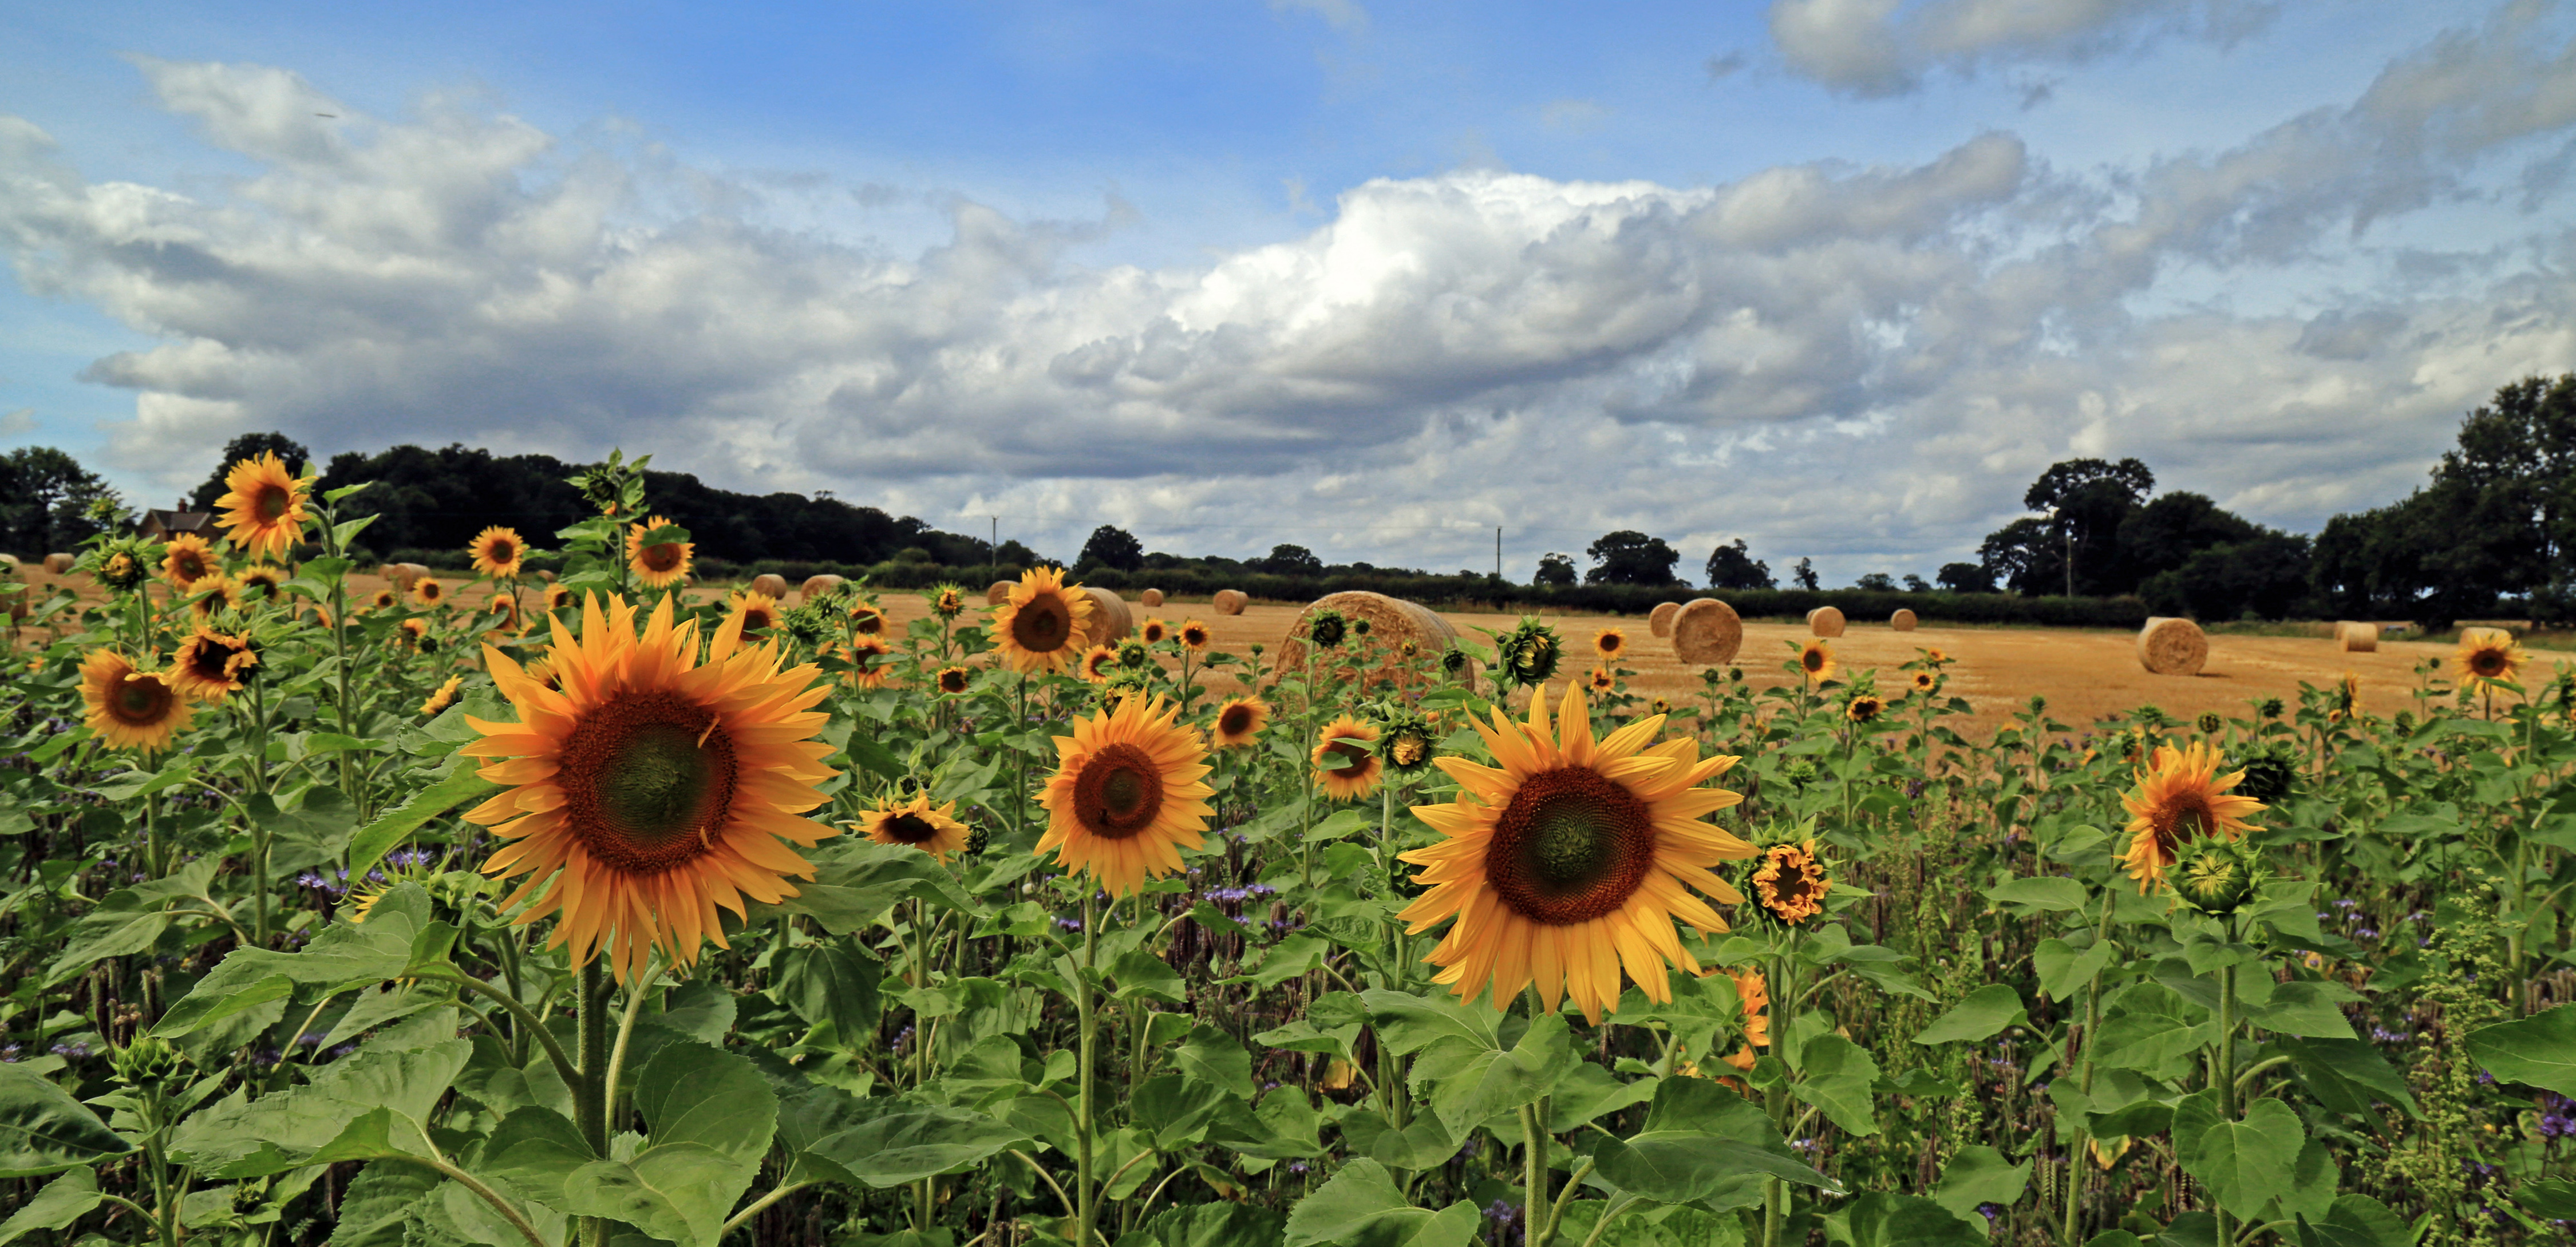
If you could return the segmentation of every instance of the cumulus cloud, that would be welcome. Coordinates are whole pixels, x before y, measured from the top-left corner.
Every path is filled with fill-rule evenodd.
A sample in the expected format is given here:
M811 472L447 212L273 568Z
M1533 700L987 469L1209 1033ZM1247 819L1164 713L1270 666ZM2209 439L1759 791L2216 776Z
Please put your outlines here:
M2282 7L2274 0L1916 0L1775 0L1767 16L1770 33L1787 67L1840 93L1861 97L1897 95L1919 90L1930 73L1945 69L1966 78L1994 65L2034 62L2073 64L2133 51L2161 40L2178 38L2229 45L2261 31Z
M1170 269L1077 265L1067 251L1109 223L1026 221L955 199L944 242L912 254L757 224L774 185L570 143L472 100L428 99L406 118L366 118L282 69L138 61L165 106L257 170L214 194L82 179L35 126L0 118L0 237L27 286L96 305L160 344L96 361L90 378L136 392L135 420L114 429L113 455L128 470L184 485L232 433L278 427L322 451L453 440L588 459L617 444L740 489L825 489L960 526L1002 514L1006 533L1068 555L1093 524L1125 523L1159 549L1240 552L1291 539L1333 557L1445 569L1490 565L1493 525L1506 525L1512 569L1618 526L1664 534L1692 555L1736 535L1776 562L1813 554L1830 577L1930 567L1973 546L2047 463L2074 453L2145 457L2172 484L2296 527L2403 492L2466 409L2506 379L2576 360L2576 307L2549 271L2491 256L2395 255L2386 278L2283 312L2140 311L2180 269L2270 278L2352 258L2374 222L2473 192L2477 175L2565 140L2567 52L2531 45L2512 12L2397 61L2352 104L2296 118L2231 150L2171 157L2106 178L2054 169L2012 134L1984 133L1917 165L1783 165L1710 187L1570 181L1485 169L1353 186L1306 233Z

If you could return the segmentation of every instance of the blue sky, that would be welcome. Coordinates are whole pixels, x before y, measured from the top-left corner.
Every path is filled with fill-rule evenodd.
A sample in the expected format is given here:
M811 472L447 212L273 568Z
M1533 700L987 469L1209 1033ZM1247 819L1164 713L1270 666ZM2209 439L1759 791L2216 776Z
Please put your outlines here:
M201 478L231 433L280 427L322 452L455 440L588 458L617 443L734 488L824 489L979 531L982 517L1065 555L1094 522L1126 523L1157 548L1231 553L1296 539L1330 557L1445 568L1488 564L1498 522L1512 570L1617 526L1674 539L1690 574L1712 543L1741 535L1776 566L1812 555L1832 582L1872 570L1929 572L2004 520L2037 470L2069 454L2138 454L2161 478L2292 529L2403 494L2483 395L2526 372L2576 368L2564 283L2576 134L2576 22L2562 6L2200 0L1777 0L1776 4L1551 6L1205 3L1120 5L394 6L0 4L0 245L0 444L61 444L146 499Z

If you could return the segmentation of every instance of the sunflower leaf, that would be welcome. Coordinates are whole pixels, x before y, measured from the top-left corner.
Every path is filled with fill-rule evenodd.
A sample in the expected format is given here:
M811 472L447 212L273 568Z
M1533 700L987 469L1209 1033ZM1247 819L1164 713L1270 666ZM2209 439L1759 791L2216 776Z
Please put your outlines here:
M2500 1081L2526 1084L2567 1096L2576 1096L2576 1005L2560 1005L2523 1019L2491 1025L2470 1033L2466 1039L2471 1055Z
M2028 1024L2026 1010L2016 990L2007 984L1990 984L1973 992L1915 1036L1914 1043L1925 1045L1988 1039L2011 1026Z
M1289 1213L1282 1247L1313 1247L1326 1243L1338 1247L1462 1247L1472 1239L1481 1221L1472 1202L1460 1200L1437 1212L1418 1207L1397 1186L1385 1167L1372 1160L1356 1158L1343 1166L1331 1179L1300 1201Z
M431 820L469 801L496 791L500 786L479 776L480 763L468 758L454 758L445 774L400 805L356 832L350 840L348 869L350 881L362 879L400 842Z
M92 1111L45 1077L13 1063L0 1063L0 1177L24 1178L83 1168L131 1151L131 1146Z

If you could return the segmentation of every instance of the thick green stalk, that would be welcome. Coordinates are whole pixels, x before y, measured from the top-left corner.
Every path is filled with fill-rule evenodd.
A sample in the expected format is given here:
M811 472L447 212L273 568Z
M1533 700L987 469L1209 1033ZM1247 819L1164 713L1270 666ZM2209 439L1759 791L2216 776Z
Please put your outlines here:
M1546 1173L1546 1137L1542 1135L1535 1104L1523 1104L1518 1111L1524 1134L1524 1172L1525 1200L1523 1209L1524 1247L1547 1247L1542 1237L1549 1213Z
M2220 970L2219 1030L2212 1081L2218 1092L2222 1122L2234 1123L2239 1117L2234 1057L2235 1001L2237 967L2231 964ZM2218 1228L2218 1239L2221 1244L2234 1244L2234 1220L2226 1209L2213 1203L2212 1211ZM2229 924L2231 938L2234 923Z
M1078 1086L1076 1224L1075 1247L1092 1247L1099 1192L1095 1188L1094 1135L1095 1131L1094 1066L1096 1056L1097 1020L1090 979L1096 961L1097 921L1093 881L1086 877L1078 884L1086 890L1083 903L1083 948L1082 973L1073 985L1078 1017Z
M578 1081L573 1089L576 1123L586 1143L601 1157L609 1156L606 1074L610 1028L604 970L596 954L579 971L577 1014ZM596 1247L606 1242L607 1222L600 1217L584 1218L581 1237Z
M2068 1165L2061 1242L2078 1242L2082 1193L2086 1178L2082 1150L2090 1133L2079 1119L2067 1141ZM2083 1028L2079 1087L2088 1098L2093 1086L2095 1069L2092 1051L2093 1036L2100 1022L2101 971L2097 971L2088 982L2085 1023ZM2102 896L2103 914L2096 930L2096 948L2107 942L2117 897L2106 888Z

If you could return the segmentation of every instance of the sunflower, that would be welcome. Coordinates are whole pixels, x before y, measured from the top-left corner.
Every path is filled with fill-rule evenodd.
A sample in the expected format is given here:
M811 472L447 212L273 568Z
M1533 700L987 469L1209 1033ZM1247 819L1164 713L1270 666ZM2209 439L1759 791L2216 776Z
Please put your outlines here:
M1624 653L1627 639L1623 630L1615 626L1605 626L1595 633L1593 640L1595 651L1602 659L1614 661Z
M1729 973L1736 987L1747 1043L1754 1047L1769 1047L1769 1019L1766 1012L1770 1003L1765 976L1757 969L1750 967Z
M968 691L971 675L966 667L952 665L943 668L939 671L936 678L937 688L941 693L953 695L962 694Z
M571 606L574 600L569 589L560 584L548 584L544 593L545 609L550 613Z
M1523 617L1513 630L1497 635L1496 661L1503 674L1523 686L1534 688L1552 678L1561 657L1562 648L1555 629L1532 617Z
M1072 872L1089 871L1099 887L1117 899L1136 892L1145 881L1181 870L1180 849L1204 843L1212 790L1200 780L1207 774L1206 748L1196 732L1175 724L1178 708L1163 698L1128 697L1117 708L1075 721L1073 735L1055 737L1061 763L1042 794L1050 822L1036 850L1055 850L1057 863Z
M560 912L550 946L569 945L576 965L605 950L621 981L634 982L656 947L676 966L692 965L707 938L725 947L717 906L744 914L744 897L771 904L798 893L785 876L813 877L814 867L784 843L808 847L838 832L799 815L825 801L815 787L837 775L821 762L833 748L812 739L829 717L811 708L830 692L811 665L782 670L775 642L746 644L733 623L719 625L701 660L697 623L674 624L669 599L659 602L638 635L633 605L593 596L582 602L578 636L556 619L547 658L563 688L549 689L497 648L484 647L486 670L517 711L519 722L465 720L481 736L459 752L488 760L478 774L508 788L465 815L507 841L481 867L489 876L528 878L503 904L524 924Z
M1178 636L1183 647L1194 652L1204 652L1210 644L1211 636L1207 623L1196 619L1187 619L1179 626Z
M289 577L287 569L272 563L256 563L243 568L236 574L236 581L242 592L242 597L263 600L274 600Z
M1608 694L1615 688L1615 679L1606 668L1596 667L1591 674L1588 683L1590 690L1596 694Z
M1551 1012L1568 996L1596 1021L1617 1006L1623 969L1652 1001L1669 1002L1668 964L1695 974L1700 968L1676 937L1676 915L1706 934L1727 931L1725 921L1691 890L1731 905L1743 898L1708 867L1753 855L1752 846L1699 818L1739 802L1738 793L1698 786L1732 767L1734 756L1701 758L1689 737L1647 745L1664 721L1650 716L1595 741L1587 699L1578 685L1567 688L1552 726L1544 688L1535 689L1525 726L1500 712L1474 726L1501 766L1488 767L1450 755L1435 763L1463 785L1457 801L1413 809L1443 840L1400 857L1423 868L1414 879L1429 889L1400 914L1414 935L1453 917L1456 921L1426 961L1443 968L1434 979L1468 1002L1486 993L1499 1011L1530 985Z
M1939 677L1931 671L1916 671L1911 678L1912 688L1915 693L1927 696L1937 691L1939 684Z
M273 451L235 463L224 478L228 491L215 501L216 508L227 509L221 520L233 545L255 559L281 559L302 537L308 491L313 478L295 478Z
M1926 661L1936 664L1943 664L1949 661L1944 651L1937 647L1932 647L1923 651Z
M994 611L993 638L1007 667L1025 673L1065 670L1075 662L1080 644L1086 635L1095 609L1090 593L1065 587L1061 569L1042 567L1028 570Z
M1815 841L1809 840L1800 844L1777 844L1763 851L1762 862L1752 876L1756 899L1761 908L1783 923L1796 925L1820 913L1832 882L1817 859Z
M1149 616L1144 622L1140 631L1143 642L1148 645L1159 644L1170 634L1170 626L1164 619Z
M951 583L938 585L930 596L932 611L943 619L954 619L964 611L966 602L963 589L957 585Z
M676 585L689 574L695 544L686 540L646 544L646 536L660 529L677 526L665 517L653 516L644 522L630 526L627 542L629 568L644 588L656 590L666 589Z
M398 625L397 636L401 644L408 648L423 644L427 639L429 628L427 620L416 617L402 619Z
M908 803L890 800L863 814L858 822L847 826L877 844L915 846L941 860L966 846L970 828L954 817L955 801L933 809L927 792L917 792Z
M1831 647L1822 640L1809 638L1799 650L1798 665L1810 684L1820 684L1832 678L1837 667Z
M1409 778L1427 770L1433 761L1436 745L1430 721L1418 711L1406 709L1396 711L1388 717L1378 745L1378 756L1391 773Z
M1656 697L1649 703L1648 713L1659 716L1668 715L1672 712L1672 706L1668 699L1661 697Z
M391 609L399 604L401 598L393 588L388 587L378 590L369 601L371 608L380 610Z
M433 576L423 576L414 581L408 588L410 600L418 607L424 609L436 608L444 601L444 586Z
M469 542L467 548L475 571L486 576L503 579L515 579L521 575L526 546L514 529L501 526L488 526Z
M1315 780L1327 797L1336 800L1358 800L1374 794L1382 778L1382 766L1373 747L1381 734L1377 726L1344 712L1326 725L1310 757L1315 767ZM1340 766L1326 768L1327 760L1342 759Z
M730 605L730 614L741 619L740 628L745 634L762 634L778 627L783 617L775 598L765 593L754 591L745 591L735 596Z
M1314 613L1307 622L1307 638L1317 650L1336 650L1346 637L1349 629L1349 620L1336 608L1325 608Z
M193 583L218 570L219 566L208 544L194 533L179 533L172 536L165 547L160 565L165 582L175 590L184 592Z
M1227 701L1218 710L1213 723L1214 744L1220 748L1250 748L1268 722L1270 709L1263 699L1252 696L1238 696Z
M425 716L436 716L453 704L462 685L462 676L450 677L421 704L418 712Z
M1104 683L1116 674L1118 653L1115 648L1105 645L1094 645L1084 652L1080 665L1080 672L1083 678L1094 683Z
M861 635L853 638L850 645L850 664L849 679L857 687L865 689L880 689L885 687L893 673L893 664L890 658L891 651L885 642L873 636Z
M2332 722L2342 722L2354 717L2357 711L2360 683L2356 673L2347 670L2339 680L2328 717ZM2215 732L2214 728L2203 729Z
M854 635L867 636L877 636L882 634L885 623L885 616L881 608L872 603L858 602L850 607L848 613L850 629Z
M1885 708L1884 700L1873 694L1864 693L1853 696L1846 704L1845 711L1847 719L1853 723L1864 724L1876 721Z
M248 635L221 633L199 623L192 634L176 649L170 675L179 692L200 700L219 704L228 693L241 690L254 674L260 658Z
M537 657L529 660L522 666L522 672L526 677L550 690L558 692L562 691L560 678L554 671L551 663L546 657Z
M492 626L494 635L506 635L515 636L525 631L520 605L516 593L494 592L487 600L484 612L495 617Z
M2514 679L2527 656L2506 630L2495 628L2478 627L2462 629L2458 647L2452 659L2452 668L2463 689L2485 689Z
M81 666L84 723L112 747L136 747L148 753L168 747L173 737L189 725L193 712L182 693L165 673L140 670L112 650L101 649L90 652Z
M240 587L232 577L221 571L213 571L189 584L184 591L193 615L200 620L207 619L220 610L238 609L240 602Z
M2152 769L2136 771L2137 787L2121 798L2132 818L2127 827L2132 839L2121 857L2142 895L2153 890L2185 844L2204 836L2221 835L2233 841L2252 828L2245 818L2268 807L2260 801L2228 792L2246 778L2243 769L2220 777L2218 751L2205 741L2195 741L2180 750L2169 744L2156 747Z

